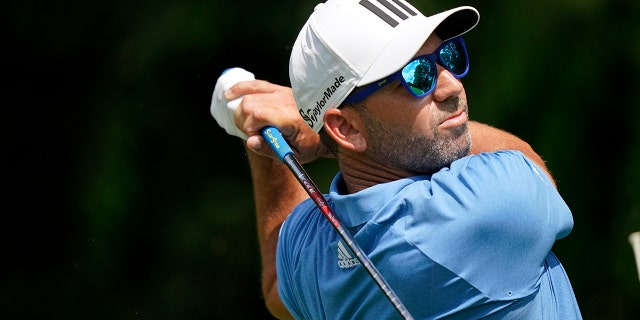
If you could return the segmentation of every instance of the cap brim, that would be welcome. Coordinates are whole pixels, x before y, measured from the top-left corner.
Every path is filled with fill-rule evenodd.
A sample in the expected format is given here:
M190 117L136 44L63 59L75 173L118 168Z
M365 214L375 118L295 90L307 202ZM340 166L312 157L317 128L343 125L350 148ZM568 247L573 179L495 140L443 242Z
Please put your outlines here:
M411 60L420 49L429 36L434 32L444 41L461 35L472 29L479 21L479 13L475 8L468 6L457 7L428 17L420 16L413 17L398 26L397 35L380 54L373 65L362 77L357 86L362 86L386 77L398 70Z

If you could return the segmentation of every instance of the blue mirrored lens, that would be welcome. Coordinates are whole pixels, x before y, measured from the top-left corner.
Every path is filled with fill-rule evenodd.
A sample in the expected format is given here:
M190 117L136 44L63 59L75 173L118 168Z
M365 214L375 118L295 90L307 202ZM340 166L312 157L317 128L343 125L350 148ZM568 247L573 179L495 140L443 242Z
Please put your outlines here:
M437 74L436 65L426 57L418 57L405 66L402 70L402 77L410 90L416 95L423 95L430 91L434 87L436 74Z
M467 60L466 56L465 51L461 43L456 41L448 42L448 43L440 49L439 54L439 59L443 66L456 76L462 76L467 68Z

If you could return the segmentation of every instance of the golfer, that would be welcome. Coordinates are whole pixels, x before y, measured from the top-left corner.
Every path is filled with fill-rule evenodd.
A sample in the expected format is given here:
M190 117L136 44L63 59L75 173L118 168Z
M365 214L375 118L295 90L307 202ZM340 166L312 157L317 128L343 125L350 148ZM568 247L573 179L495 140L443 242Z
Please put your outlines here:
M551 250L555 241L568 235L573 226L572 213L558 192L541 157L524 141L504 131L470 120L467 98L461 79L469 72L469 60L463 36L479 22L478 10L465 5L427 17L404 0L330 0L318 5L303 26L293 46L290 61L291 88L259 80L238 82L223 94L230 102L242 97L229 122L221 124L229 133L245 139L254 188L262 266L263 295L270 313L281 319L401 319L396 311L287 168L277 158L260 134L260 129L269 125L279 129L303 164L324 157L337 159L339 168L325 197L334 212L415 319L581 319L581 314L565 270Z

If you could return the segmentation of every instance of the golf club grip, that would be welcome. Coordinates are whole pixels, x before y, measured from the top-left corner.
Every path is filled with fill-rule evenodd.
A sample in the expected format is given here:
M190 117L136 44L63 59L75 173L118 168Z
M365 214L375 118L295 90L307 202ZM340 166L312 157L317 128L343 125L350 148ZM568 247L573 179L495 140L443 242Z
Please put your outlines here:
M271 126L267 126L261 129L261 134L263 137L278 156L280 160L284 162L285 155L289 154L293 154L293 152L288 144L278 129Z
M347 246L351 249L366 270L384 294L404 319L413 319L409 312L370 260L347 231L341 225L338 219L330 208L323 195L308 175L297 159L286 141L282 136L278 129L268 126L261 130L262 135L267 142L278 155L281 161L286 164L325 217L332 225L341 238L345 241Z

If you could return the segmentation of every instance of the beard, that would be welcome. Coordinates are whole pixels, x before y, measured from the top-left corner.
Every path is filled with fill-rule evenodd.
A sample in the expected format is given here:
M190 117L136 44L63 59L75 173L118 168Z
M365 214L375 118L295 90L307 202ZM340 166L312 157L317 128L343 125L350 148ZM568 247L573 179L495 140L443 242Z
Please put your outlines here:
M440 133L437 126L433 127L432 132L421 135L408 134L406 128L385 126L378 120L364 113L364 120L369 132L370 137L369 146L367 153L372 159L390 166L419 174L431 174L451 165L452 162L465 156L469 153L471 146L471 138L467 123L461 126Z

